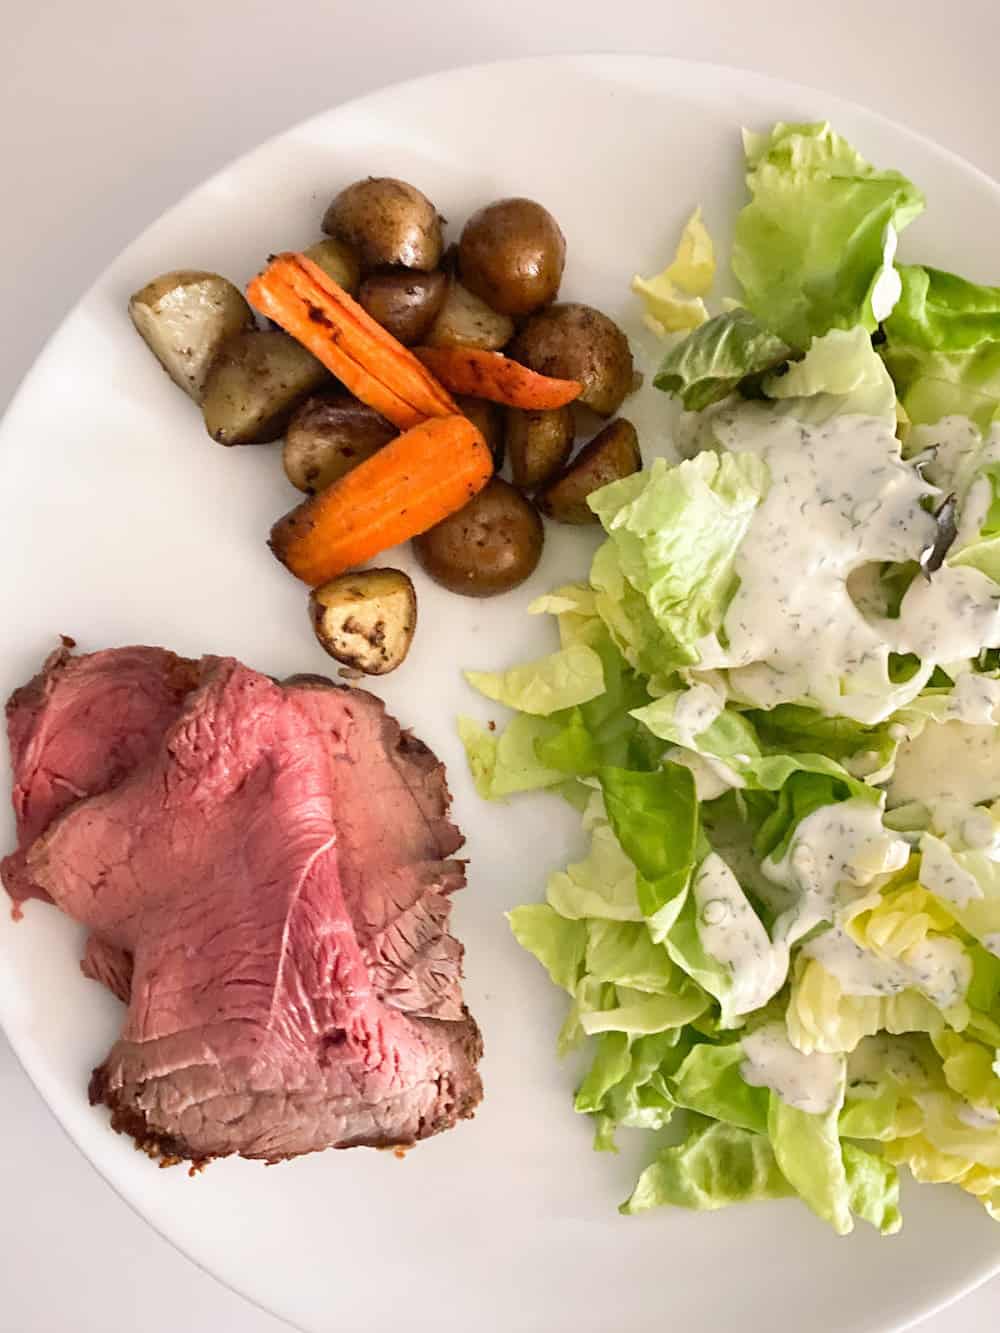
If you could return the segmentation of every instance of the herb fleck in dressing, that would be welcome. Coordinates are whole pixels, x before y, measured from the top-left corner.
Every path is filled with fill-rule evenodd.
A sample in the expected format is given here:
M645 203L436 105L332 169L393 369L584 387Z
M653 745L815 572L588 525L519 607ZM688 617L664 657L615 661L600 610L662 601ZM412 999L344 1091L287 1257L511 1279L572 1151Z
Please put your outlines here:
M838 1106L843 1097L845 1073L845 1056L816 1053L806 1055L791 1045L783 1023L768 1023L743 1038L744 1060L739 1071L745 1082L756 1087L767 1087L788 1105L811 1114L823 1114Z
M923 503L937 492L900 454L899 440L881 418L852 415L837 416L818 426L743 408L718 413L712 422L716 438L728 448L758 452L769 467L770 484L737 554L735 571L740 581L716 642L704 644L704 668L728 668L731 690L749 703L768 708L784 702L811 701L827 712L870 723L880 721L919 693L937 665L975 656L982 646L1000 643L1000 607L996 585L977 569L942 566L929 579L915 578L902 598L898 619L882 618L860 608L847 584L850 575L876 563L916 561L936 536L936 522ZM923 660L904 684L892 681L890 656L912 653Z
M885 830L879 804L856 797L843 802L818 808L798 823L786 853L777 861L767 857L762 867L768 878L797 892L797 901L782 914L775 926L775 936L794 943L820 922L833 920L839 886L846 885L856 892L878 876L902 869L909 857L908 843Z

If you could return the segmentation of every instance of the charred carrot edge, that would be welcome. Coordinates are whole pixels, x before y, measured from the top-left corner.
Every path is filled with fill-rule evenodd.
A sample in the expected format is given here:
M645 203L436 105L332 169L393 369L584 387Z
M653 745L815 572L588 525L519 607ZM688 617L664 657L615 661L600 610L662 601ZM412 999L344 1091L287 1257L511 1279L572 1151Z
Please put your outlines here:
M406 431L336 482L277 521L271 531L270 548L293 574L314 587L429 529L464 505L487 484L493 470L492 457L482 435L464 416L433 417Z
M561 407L575 400L582 391L582 385L576 381L553 378L539 374L497 352L471 348L451 347L417 347L413 352L442 384L453 393L483 398L509 406L529 410L545 410Z
M262 313L274 320L322 362L351 392L404 431L430 417L452 415L459 411L453 400L422 363L372 319L344 290L305 256L291 253L278 256L247 287L248 300Z

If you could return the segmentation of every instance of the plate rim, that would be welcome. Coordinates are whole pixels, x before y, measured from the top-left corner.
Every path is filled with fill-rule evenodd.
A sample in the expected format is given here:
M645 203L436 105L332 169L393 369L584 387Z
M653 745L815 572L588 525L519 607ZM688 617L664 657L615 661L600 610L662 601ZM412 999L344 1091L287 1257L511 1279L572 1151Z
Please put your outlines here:
M387 95L411 93L423 86L503 69L510 70L547 65L583 66L611 62L701 73L739 80L743 86L782 97L822 102L833 120L840 112L857 114L919 145L925 152L967 175L993 196L1000 215L1000 181L962 155L922 132L853 98L847 98L804 81L786 78L741 65L689 58L669 53L592 50L574 52L562 51L449 65L408 79L389 81L283 126L226 162L197 182L151 220L102 267L70 307L63 312L16 385L0 417L0 450L15 415L45 367L63 330L88 303L109 274L145 243L150 233L183 211L194 197L210 189L235 170L245 168L255 156L266 154L283 140L308 132L338 112L358 113ZM201 1272L239 1298L290 1329L303 1328L216 1273L181 1242L169 1235L121 1191L113 1176L94 1160L52 1103L31 1071L13 1030L0 1011L0 1026L19 1068L23 1071L50 1117L91 1168L135 1216ZM946 1291L940 1299L926 1300L903 1318L884 1325L881 1333L901 1333L949 1308L1000 1274L1000 1248L996 1259Z

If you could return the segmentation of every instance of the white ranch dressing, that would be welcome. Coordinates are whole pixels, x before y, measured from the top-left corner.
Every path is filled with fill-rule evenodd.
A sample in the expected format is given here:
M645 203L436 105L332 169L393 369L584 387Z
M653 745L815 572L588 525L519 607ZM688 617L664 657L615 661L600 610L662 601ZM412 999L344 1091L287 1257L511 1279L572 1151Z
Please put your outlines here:
M983 898L983 890L975 876L958 863L952 850L946 843L930 834L924 834L920 842L921 860L918 875L919 883L940 898L962 908L966 907L971 900Z
M833 927L803 946L803 954L818 961L827 973L835 977L845 995L863 997L886 997L910 989L917 989L938 1008L947 1009L959 1003L967 992L972 970L971 963L959 941L943 936L926 938L913 945L897 958L888 959L862 948L839 927Z
M768 1023L744 1037L742 1042L745 1058L740 1067L741 1076L750 1086L770 1088L785 1103L797 1109L813 1114L823 1114L835 1108L843 1097L845 1061L843 1056L818 1053L804 1054L790 1043L783 1023Z
M693 880L692 891L697 912L696 925L699 940L706 954L731 972L732 987L722 1006L725 1019L742 1016L763 1006L781 989L788 972L789 948L783 941L773 944L764 926L750 904L732 869L721 856L713 852L702 863Z
M747 405L718 412L711 422L715 436L727 449L758 451L768 466L771 482L737 553L735 568L740 584L724 618L719 645L705 644L704 667L729 669L730 685L738 695L761 707L811 699L825 711L867 722L878 722L920 692L936 664L970 658L984 645L1000 643L1000 589L977 570L944 566L929 579L916 578L902 599L898 620L864 615L848 591L848 576L870 563L914 561L934 540L937 524L920 502L936 493L914 466L904 462L893 429L879 417L839 415L822 424L809 425ZM906 684L894 684L889 678L889 656L914 652L924 660Z
M796 892L797 900L782 914L775 926L775 936L794 943L820 922L833 920L839 886L848 885L856 893L879 875L891 873L905 866L909 856L908 843L884 829L880 805L855 797L839 803L820 807L798 823L785 854L777 861L767 857L761 865L767 878Z
M895 806L917 802L933 812L942 802L957 802L968 808L1000 796L1000 734L995 726L979 725L951 721L942 723L928 722L919 734L901 745L897 754L896 767L888 786L888 805Z

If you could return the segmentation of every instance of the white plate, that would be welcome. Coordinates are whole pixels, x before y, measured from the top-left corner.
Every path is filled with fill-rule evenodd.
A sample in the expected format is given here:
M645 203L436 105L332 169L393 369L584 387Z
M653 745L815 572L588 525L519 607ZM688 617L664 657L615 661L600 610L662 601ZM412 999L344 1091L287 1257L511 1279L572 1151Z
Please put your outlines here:
M530 585L497 602L464 601L418 580L422 623L407 667L378 687L394 710L446 759L471 862L469 887L456 904L456 930L467 946L467 997L486 1034L486 1099L474 1122L420 1146L402 1164L389 1153L327 1153L272 1170L240 1161L216 1164L199 1179L155 1168L86 1104L87 1077L116 1035L118 1003L79 974L80 931L50 908L32 903L18 927L0 910L0 1018L23 1064L76 1143L142 1216L214 1275L305 1329L380 1333L403 1318L413 1332L683 1329L697 1333L728 1327L865 1333L897 1327L986 1277L997 1265L999 1232L975 1203L949 1188L908 1189L904 1234L885 1242L864 1226L840 1241L796 1202L761 1205L709 1216L664 1211L635 1220L616 1215L645 1148L639 1135L617 1158L590 1152L590 1125L570 1109L574 1070L557 1066L552 1048L563 1005L537 965L511 942L502 911L541 894L544 875L578 845L577 819L554 800L530 797L503 809L481 805L469 784L453 724L456 710L485 712L460 680L459 666L498 667L548 649L550 628L523 615L533 595L586 568L590 535L550 531L545 557ZM245 282L270 251L312 242L327 198L344 183L368 173L401 175L420 185L456 227L473 206L506 193L538 196L556 213L569 239L565 293L619 316L646 358L656 355L627 291L630 275L662 265L685 214L699 201L724 255L742 191L739 125L829 116L873 161L903 169L927 191L930 212L905 235L908 254L996 281L1000 189L963 162L878 117L811 91L739 72L649 57L543 59L458 71L395 88L327 113L265 145L202 186L145 233L99 280L48 345L8 413L0 442L0 562L5 570L3 694L31 675L60 632L75 634L84 650L130 642L163 643L182 653L230 653L276 675L328 667L308 628L303 593L263 548L270 522L294 502L275 448L224 450L210 443L191 404L169 383L131 328L124 310L129 293L166 268L204 266ZM649 386L629 406L649 458L662 434L663 400ZM12 845L12 823L5 812L0 844Z

